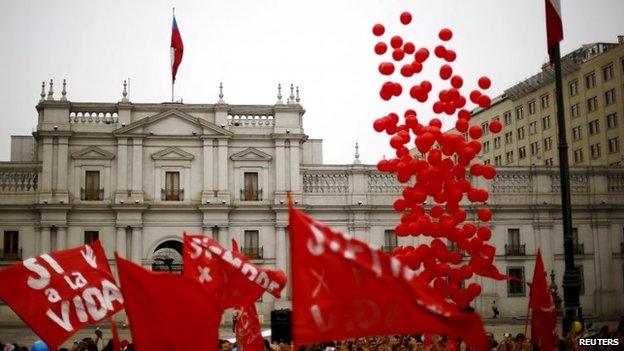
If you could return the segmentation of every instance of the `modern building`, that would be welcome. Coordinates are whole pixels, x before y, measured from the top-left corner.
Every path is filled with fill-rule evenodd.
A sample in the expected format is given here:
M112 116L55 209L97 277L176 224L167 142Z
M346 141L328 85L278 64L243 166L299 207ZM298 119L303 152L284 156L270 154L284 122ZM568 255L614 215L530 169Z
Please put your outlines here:
M353 164L333 165L322 164L322 140L307 138L303 128L304 109L292 88L287 100L268 105L237 105L225 103L222 94L215 104L131 103L125 92L119 103L89 103L69 101L64 83L60 99L55 98L51 83L46 94L44 86L37 110L36 129L31 136L12 137L11 161L0 163L0 267L46 252L76 246L100 239L114 268L114 251L154 270L180 270L181 237L184 231L212 236L228 247L233 237L240 243L243 252L257 264L289 272L287 194L292 194L296 205L330 226L390 251L396 246L428 242L428 238L397 238L393 230L399 218L391 205L402 189L392 175L379 173L374 165L360 164L357 147ZM501 167L493 184L473 180L491 191L489 206L495 211L493 244L497 247L496 263L500 270L522 279L530 279L537 247L542 247L547 269L553 271L560 286L563 269L558 172L549 166ZM576 259L583 273L583 306L589 314L612 315L624 312L624 168L588 166L572 168ZM487 316L494 299L505 317L525 314L528 296L526 285L515 281L501 282L478 279L484 289L475 307ZM290 306L290 293L288 287L279 301L266 293L258 304L259 312L266 317L271 309ZM12 316L8 307L0 304L0 319ZM474 208L466 204L471 219L475 217Z
M598 43L588 44L562 57L562 65L565 117L570 165L576 166L591 165L624 165L624 103L624 36L618 36L618 43ZM484 163L509 166L554 165L558 164L558 141L554 71L550 65L545 64L540 72L508 89L501 95L493 99L490 109L474 109L470 124L478 124L484 127L483 147L481 154ZM497 118L504 125L501 133L494 135L487 130L488 123Z

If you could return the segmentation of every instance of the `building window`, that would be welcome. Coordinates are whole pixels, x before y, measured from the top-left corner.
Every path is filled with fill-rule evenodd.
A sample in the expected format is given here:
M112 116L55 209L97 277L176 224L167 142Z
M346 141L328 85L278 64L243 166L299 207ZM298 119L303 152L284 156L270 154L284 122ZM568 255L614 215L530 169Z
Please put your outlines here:
M589 122L588 126L589 134L592 135L597 134L599 131L599 120L597 119L590 122Z
M542 96L541 97L541 108L544 109L548 108L549 106L549 96L550 95L546 94Z
M525 284L524 267L507 267L507 275L512 278L507 281L507 293L508 297L522 297L526 295Z
M572 118L575 118L580 116L580 106L578 103L571 106L571 114Z
M610 129L617 127L618 123L618 120L617 113L613 113L606 116L607 128Z
M490 163L490 159L485 159L487 160L484 160L483 164L485 165L489 165Z
M612 79L613 77L613 66L614 65L610 64L604 67L603 68L603 77L604 81L608 81Z
M165 183L164 196L164 200L169 201L181 201L181 197L180 180L180 172L165 172Z
M583 266L581 265L577 265L576 267L579 279L580 286L579 290L579 294L582 295L584 295L585 291L584 286L585 288L584 279Z
M536 110L536 105L535 100L532 100L528 102L528 107L529 115L531 115L535 114Z
M577 127L573 127L572 131L573 135L573 140L580 140L582 136L581 130L581 126L575 126Z
M524 159L526 156L526 150L524 146L523 146L518 149L519 159Z
M84 244L86 245L90 245L96 241L99 240L99 231L85 231L84 234Z
M596 110L597 108L597 99L595 96L587 100L587 108L588 112L592 112Z
M523 107L521 106L517 107L516 108L516 119L519 120L523 118L524 117L523 112Z
M505 247L505 254L509 256L525 256L525 246L520 244L520 228L510 228L507 230L508 234L508 243Z
M591 89L595 87L596 83L595 73L593 72L585 76L585 83L586 89Z
M512 122L511 112L510 111L506 111L504 114L504 119L505 125L510 125Z
M392 253L393 250L398 247L398 239L396 235L394 230L385 230L384 233L384 240L383 251L387 252L388 253Z
M481 124L481 127L483 131L483 136L487 135L489 131L488 124L487 122Z
M242 199L245 201L261 201L261 190L258 186L258 172L244 172L244 187L241 192L242 194Z
M584 253L584 245L580 242L579 237L578 228L572 228L573 249L575 255L583 255Z
M575 163L579 163L583 162L583 153L582 148L581 148L574 150L574 159Z
M483 141L483 153L485 153L489 152L490 148L490 144L489 141L485 141L484 143Z
M244 246L241 251L247 258L254 259L259 259L263 257L262 247L259 246L259 230L244 230Z
M608 105L615 103L615 89L611 89L605 92L605 104Z
M506 132L505 135L505 143L508 144L512 143L513 139L512 132Z
M544 139L544 150L546 150L547 151L552 149L552 137L548 137Z
M553 159L551 158L547 158L545 161L545 165L549 166L553 166Z
M551 125L551 120L550 116L546 116L542 118L542 128L545 130L550 129Z
M619 138L617 137L611 139L609 139L608 142L609 153L614 153L619 152Z
M601 156L601 152L600 143L595 143L597 144L593 144L590 146L591 156L594 159L598 158Z
M539 141L538 143L537 141L530 144L531 149L531 153L532 155L536 155L538 154L540 150L539 149Z
M4 231L3 245L2 258L4 260L16 260L20 259L19 250L19 231Z
M578 80L576 80L569 84L570 90L570 95L573 96L577 95L578 93Z
M513 151L510 151L506 153L506 163L509 164L513 163Z
M494 138L494 148L496 149L500 148L501 144L501 141L500 136Z
M93 201L103 200L103 189L100 189L100 171L85 171L85 186L82 192L81 196L82 200Z
M496 166L501 166L502 164L502 159L501 155L497 155L496 157L495 155L494 162Z
M537 123L536 121L529 123L529 134L532 135L537 133Z
M523 140L525 136L525 131L524 127L521 127L517 129L517 139L519 140Z

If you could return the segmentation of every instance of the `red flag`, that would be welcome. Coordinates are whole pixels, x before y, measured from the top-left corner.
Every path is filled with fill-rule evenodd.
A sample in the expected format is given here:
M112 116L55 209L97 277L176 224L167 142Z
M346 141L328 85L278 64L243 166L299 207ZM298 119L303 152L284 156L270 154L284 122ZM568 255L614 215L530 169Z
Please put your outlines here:
M233 252L224 248L215 240L202 235L184 235L184 274L201 283L220 298L224 308L243 306L254 302L266 291L279 298L281 291L287 282L284 272L265 269L255 266L244 256L237 252Z
M93 244L42 255L36 258L29 258L0 272L0 297L51 349L55 349L84 326L98 322L110 316L123 308L123 299L112 275L104 252L99 241L95 241Z
M187 350L216 350L218 335L218 330L221 319L222 310L216 297L208 292L194 280L182 275L149 271L130 261L121 258L116 255L116 259L119 275L121 290L126 301L126 311L130 322L132 339L138 350L166 351Z
M290 207L290 226L291 262L293 282L293 314L292 329L294 342L299 345L373 335L428 333L462 338L470 346L478 350L488 350L488 343L478 314L459 311L455 306L448 303L410 269L398 260L362 242L332 230L314 221L299 211Z
M533 278L530 292L529 307L532 311L531 318L531 340L539 345L541 350L547 351L555 349L556 336L555 336L557 324L556 313L551 293L546 278L547 274L545 270L542 258L541 251L538 249Z
M560 0L545 0L546 23L547 35L547 46L549 54L551 64L554 60L552 51L555 46L563 39L563 34L562 21Z
M171 41L171 63L172 77L172 81L175 82L175 80L178 68L182 60L184 48L180 32L177 23L176 19L174 14L173 19Z
M113 346L113 351L121 351L121 347L119 337L118 330L115 322L112 318L111 321L112 340Z

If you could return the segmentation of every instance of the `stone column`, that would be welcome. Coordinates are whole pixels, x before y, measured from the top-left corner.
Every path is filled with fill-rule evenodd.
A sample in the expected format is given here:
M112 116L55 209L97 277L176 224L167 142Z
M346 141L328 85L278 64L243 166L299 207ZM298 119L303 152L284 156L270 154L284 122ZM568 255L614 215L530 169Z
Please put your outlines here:
M228 247L230 239L229 236L228 227L224 226L222 226L218 228L218 237L217 239L220 244L225 247Z
M213 147L213 139L203 139L203 181L202 198L208 198L213 197L214 172ZM204 203L206 199L202 199L202 203Z
M594 245L594 260L595 274L589 274L587 267L584 267L585 271L585 278L591 278L595 279L596 294L595 294L597 313L599 315L606 315L611 314L615 311L614 306L617 306L616 292L612 281L615 274L611 274L613 266L613 260L612 256L613 248L611 244L610 227L610 221L606 218L602 220L595 220L592 224L592 234ZM589 249L586 244L585 250Z
M133 138L133 155L132 180L132 190L133 196L137 195L141 197L142 193L142 168L143 164L142 159L142 139L138 138Z
M56 249L59 250L63 250L67 248L67 228L65 227L57 227L56 234Z
M228 184L228 139L218 139L218 196L227 196L227 201L229 201Z
M275 192L277 193L281 193L285 192L286 188L285 183L285 171L286 173L285 164L285 143L283 139L276 139L275 142Z
M142 227L132 227L132 237L131 260L138 264L141 264L142 256Z
M290 149L290 184L290 188L292 192L297 193L301 193L300 182L300 171L299 173L300 165L300 143L298 139L294 140L291 140Z
M56 189L61 192L65 194L68 192L67 176L68 172L67 166L68 156L68 137L58 137L58 144L57 167L57 179Z
M126 242L126 227L121 226L116 228L116 250L119 256L126 258L127 257Z
M43 140L42 170L41 188L41 192L46 193L50 193L52 189L52 176L53 158L53 139L50 137L44 137Z
M50 227L41 227L40 230L40 254L47 253L51 252L50 251L51 239L51 232Z
M117 155L117 192L125 192L128 188L128 184L127 179L128 175L127 164L127 144L128 140L125 138L118 138Z

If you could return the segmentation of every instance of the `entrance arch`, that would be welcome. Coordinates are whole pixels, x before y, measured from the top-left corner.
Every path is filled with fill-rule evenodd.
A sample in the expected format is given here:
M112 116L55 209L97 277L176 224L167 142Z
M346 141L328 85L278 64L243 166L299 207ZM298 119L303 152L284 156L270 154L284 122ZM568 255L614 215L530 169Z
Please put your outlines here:
M167 240L158 245L155 249L152 258L152 271L161 271L181 274L183 267L183 253L182 255L183 246L182 242L178 240Z

